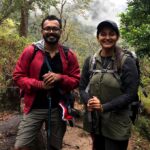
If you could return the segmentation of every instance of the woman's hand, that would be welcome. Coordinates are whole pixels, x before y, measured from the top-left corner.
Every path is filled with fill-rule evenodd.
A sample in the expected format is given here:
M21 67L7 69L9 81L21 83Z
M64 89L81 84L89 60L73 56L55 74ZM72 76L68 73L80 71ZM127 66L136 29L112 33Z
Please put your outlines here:
M93 96L93 98L89 99L88 103L87 104L88 111L92 111L95 110L93 109L98 110L102 112L103 110L102 105L100 101L97 97Z

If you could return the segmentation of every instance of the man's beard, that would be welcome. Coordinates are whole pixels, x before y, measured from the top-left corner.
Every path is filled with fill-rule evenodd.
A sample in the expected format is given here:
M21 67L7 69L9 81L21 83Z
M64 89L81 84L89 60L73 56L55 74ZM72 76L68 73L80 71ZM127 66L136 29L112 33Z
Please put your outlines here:
M56 34L50 33L52 34L47 34L43 36L44 39L47 44L54 44L58 43L58 42L60 38L60 36Z

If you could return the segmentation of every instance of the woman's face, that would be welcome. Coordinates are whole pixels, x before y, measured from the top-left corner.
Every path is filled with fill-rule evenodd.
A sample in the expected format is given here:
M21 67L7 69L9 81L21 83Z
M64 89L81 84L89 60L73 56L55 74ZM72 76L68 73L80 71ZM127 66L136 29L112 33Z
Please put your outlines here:
M114 47L115 46L118 39L118 36L114 30L109 27L104 27L99 34L97 38L98 40L98 41L104 50L105 49L110 49Z

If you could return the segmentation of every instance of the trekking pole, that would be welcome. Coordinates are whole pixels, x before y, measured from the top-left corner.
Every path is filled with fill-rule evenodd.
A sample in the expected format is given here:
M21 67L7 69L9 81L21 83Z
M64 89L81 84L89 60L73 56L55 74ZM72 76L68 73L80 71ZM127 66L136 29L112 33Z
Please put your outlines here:
M50 138L51 130L50 132L51 126L51 98L49 94L48 95L49 106L48 113L48 125L47 138L47 150L50 150Z
M48 115L48 126L47 139L47 150L50 150L50 141L51 127L51 97L49 92L47 95L47 97L49 102ZM52 69L48 61L48 59L46 55L45 58L46 62L49 72L53 71L52 70Z

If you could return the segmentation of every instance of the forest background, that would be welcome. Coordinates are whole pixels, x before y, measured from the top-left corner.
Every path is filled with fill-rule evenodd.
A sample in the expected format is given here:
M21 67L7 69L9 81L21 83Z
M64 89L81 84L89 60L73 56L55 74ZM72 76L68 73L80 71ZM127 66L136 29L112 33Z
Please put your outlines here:
M1 0L0 3L0 108L1 112L4 111L18 108L19 106L18 104L16 108L16 102L12 101L9 96L9 102L5 100L11 90L15 88L12 78L12 71L18 58L24 47L32 43L41 39L41 29L40 25L43 18L49 14L55 14L62 19L63 23L63 34L61 40L62 43L67 46L72 48L76 52L81 68L86 57L93 54L98 48L98 44L96 38L96 27L81 22L81 18L87 19L86 13L92 11L91 4L94 0L28 0ZM143 112L135 128L135 131L145 138L150 140L150 123L149 119L150 111L150 4L149 0L128 0L127 9L119 15L119 25L121 33L121 37L119 43L123 48L135 51L138 57L140 62L141 72L141 79L148 96L147 98L143 96L142 89L139 89L139 94L143 104ZM95 7L97 2L95 1ZM103 7L98 9L104 9Z

